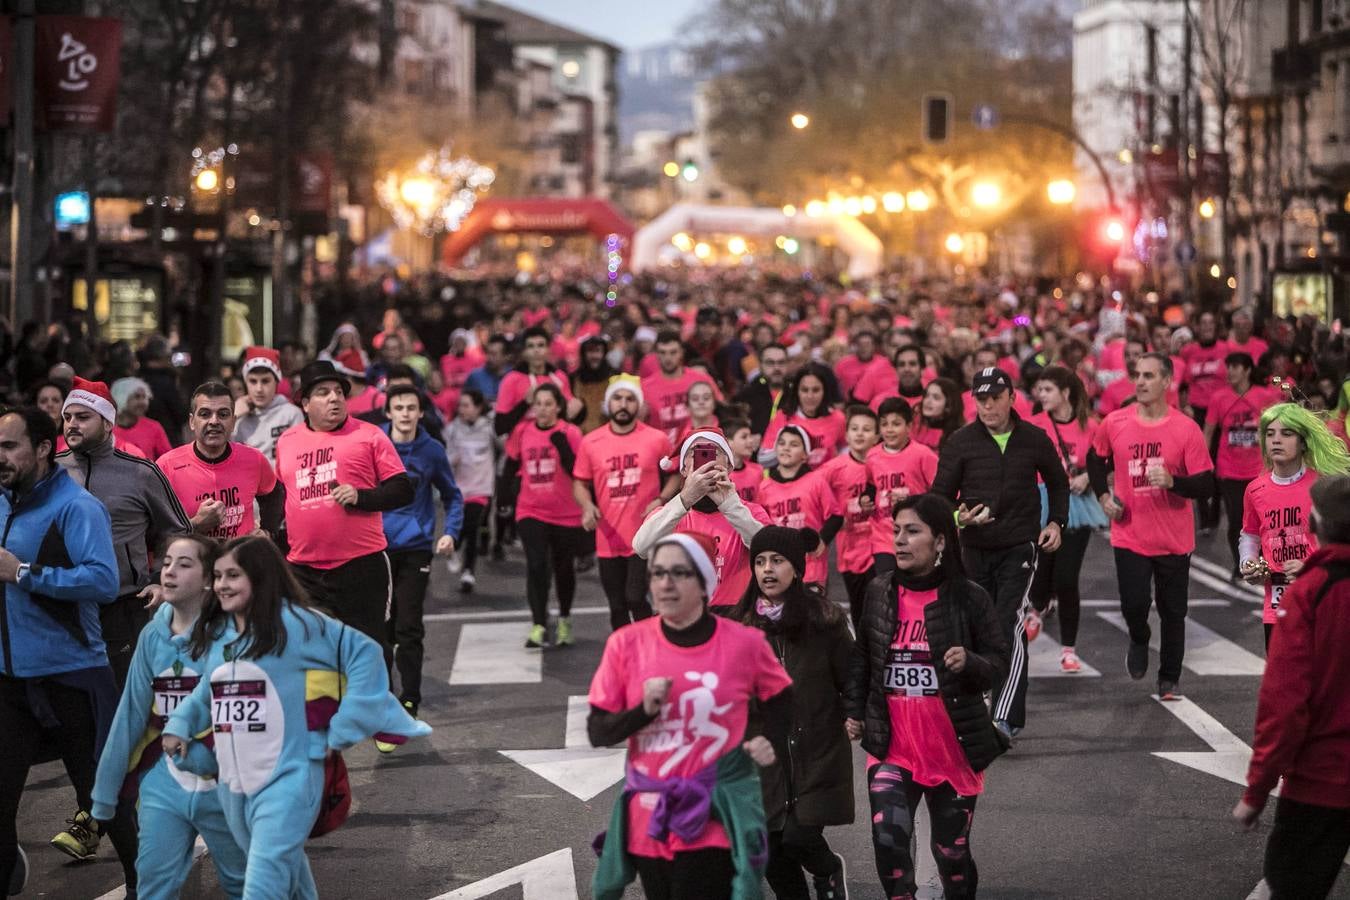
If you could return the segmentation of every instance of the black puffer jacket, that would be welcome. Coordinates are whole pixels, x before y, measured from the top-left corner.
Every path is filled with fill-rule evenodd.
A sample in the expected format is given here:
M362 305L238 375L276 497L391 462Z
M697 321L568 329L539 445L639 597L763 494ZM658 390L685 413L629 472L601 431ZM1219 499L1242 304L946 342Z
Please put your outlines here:
M924 615L931 657L934 661L941 696L963 750L973 770L979 773L1008 748L1003 737L993 726L983 693L996 687L1008 673L1010 651L1009 636L1000 623L988 594L974 582L956 577L939 584L935 601L925 606ZM847 715L864 723L863 748L876 758L884 758L890 745L891 725L883 679L888 651L894 641L898 625L898 574L874 578L866 590L863 615L846 695ZM967 651L967 667L958 675L941 664L949 648L962 645Z
M1056 446L1045 432L1012 413L1013 427L1006 449L1002 452L986 427L978 420L953 432L943 444L931 490L957 505L963 502L969 506L985 504L990 506L994 522L964 529L961 538L963 545L986 550L996 550L1036 540L1040 531L1040 504L1037 473L1046 484L1049 503L1049 520L1065 527L1068 509L1068 480Z

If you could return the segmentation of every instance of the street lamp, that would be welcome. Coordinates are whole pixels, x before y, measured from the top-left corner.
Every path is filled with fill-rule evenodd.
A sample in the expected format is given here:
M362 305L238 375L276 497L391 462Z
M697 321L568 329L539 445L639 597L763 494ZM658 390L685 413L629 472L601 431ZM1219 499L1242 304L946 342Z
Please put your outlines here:
M1067 205L1073 203L1076 196L1076 188L1073 182L1067 179L1058 179L1047 183L1047 198L1052 205Z
M1216 206L1212 199L1206 198L1199 204L1198 211L1202 219L1209 219L1213 218L1216 212Z
M805 212L808 217L815 218L824 215L827 210L826 205L822 200L814 199L807 202L804 208Z
M1002 202L1002 191L998 184L992 182L982 181L974 184L971 193L972 202L977 208L988 209L996 207Z
M931 206L931 199L925 191L919 190L909 191L905 196L905 203L909 209L918 212L922 212L928 210Z
M799 130L805 130L810 124L810 117L802 112L798 112L791 115L789 121L793 128Z
M897 192L886 192L882 198L882 208L889 213L895 213L902 212L905 208L905 196Z
M217 171L212 168L202 169L196 176L194 183L198 190L205 192L209 192L213 191L218 187L219 181L219 177Z
M946 238L944 244L946 250L952 254L959 254L965 249L965 242L962 236L957 233L951 233Z
M738 236L734 236L729 239L727 244L728 250L732 255L739 256L744 255L747 250L747 243L744 238Z
M664 165L662 170L665 176L672 178L675 178L679 176L681 169L680 165L674 161L667 161Z

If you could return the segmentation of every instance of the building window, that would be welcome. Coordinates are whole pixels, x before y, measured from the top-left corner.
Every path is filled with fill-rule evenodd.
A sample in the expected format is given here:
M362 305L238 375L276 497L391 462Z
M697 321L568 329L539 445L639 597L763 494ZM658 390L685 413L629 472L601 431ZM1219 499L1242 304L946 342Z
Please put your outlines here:
M583 161L585 142L585 137L580 132L561 135L559 140L561 152L561 162L565 164L579 164Z

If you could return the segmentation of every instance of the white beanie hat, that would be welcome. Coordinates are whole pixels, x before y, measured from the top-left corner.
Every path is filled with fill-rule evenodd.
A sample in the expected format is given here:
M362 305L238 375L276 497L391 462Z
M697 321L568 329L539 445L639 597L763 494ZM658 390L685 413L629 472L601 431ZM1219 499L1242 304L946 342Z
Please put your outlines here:
M805 452L809 455L812 450L812 445L809 434L800 425L790 424L782 427L779 432L780 437L782 433L790 430L800 438L804 446ZM774 438L776 443L777 437Z
M660 466L663 471L669 472L683 469L684 462L690 450L695 443L702 441L710 442L716 445L725 452L732 467L736 465L736 458L725 436L719 431L707 429L694 432L682 442L677 460L665 456L661 461Z
M620 391L627 391L634 394L639 404L645 402L640 380L632 375L616 375L610 379L603 396L603 406L607 412L608 404L613 394Z
M685 550L702 577L706 594L711 597L717 591L718 579L714 559L715 548L710 538L705 535L676 532L659 539L653 547L652 554L664 544L676 544Z

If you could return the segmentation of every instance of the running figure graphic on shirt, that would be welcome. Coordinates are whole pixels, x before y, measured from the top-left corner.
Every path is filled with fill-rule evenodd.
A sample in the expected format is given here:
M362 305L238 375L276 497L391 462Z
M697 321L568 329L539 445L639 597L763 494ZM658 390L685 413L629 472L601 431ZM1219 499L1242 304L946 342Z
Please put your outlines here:
M660 767L659 774L663 778L688 755L700 738L709 738L713 741L703 755L703 760L706 764L717 757L730 738L730 731L712 720L713 715L722 715L729 711L733 704L727 703L720 706L716 704L715 691L720 681L715 672L702 673L691 671L685 673L686 679L700 683L700 687L683 692L679 701L680 716L688 735L681 745Z

